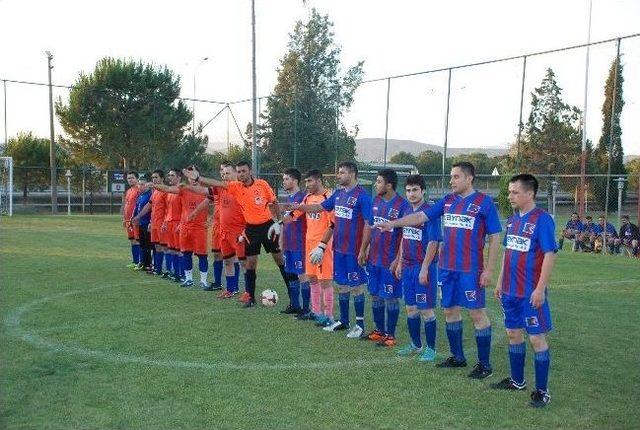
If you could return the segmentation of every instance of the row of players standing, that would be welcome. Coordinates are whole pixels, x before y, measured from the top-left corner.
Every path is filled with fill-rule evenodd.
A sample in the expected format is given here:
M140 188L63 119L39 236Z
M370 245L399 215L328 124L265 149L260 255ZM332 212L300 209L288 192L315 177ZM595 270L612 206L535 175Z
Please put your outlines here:
M399 315L399 299L404 296L408 316L407 323L412 342L397 352L402 355L419 355L423 361L435 360L436 323L434 311L438 286L440 287L451 356L436 366L443 368L454 368L467 366L463 345L462 307L467 309L474 325L479 359L469 377L481 380L493 374L490 360L492 327L485 308L485 288L490 285L498 253L501 227L495 205L491 198L473 188L474 166L466 161L452 167L450 182L453 192L431 206L424 202L424 180L419 175L407 178L407 201L396 193L397 175L391 170L381 170L376 181L377 196L373 199L357 182L358 169L354 163L346 162L339 165L336 181L339 188L330 196L324 194L319 201L300 201L300 195L291 195L284 221L291 223L306 213L306 222L317 220L317 214L334 212L318 244L306 242L304 255L285 251L288 260L282 277L304 273L303 267L333 265L333 281L338 285L340 318L324 327L328 331L348 330L347 337L377 341L380 346L395 346L395 331ZM547 384L550 356L545 334L552 329L547 292L547 287L557 252L554 221L549 214L534 205L538 184L535 177L524 174L511 177L508 197L515 211L507 223L503 242L505 252L495 292L503 307L508 338L511 376L495 384L493 388L520 391L526 388L524 373L525 353L524 332L528 334L535 353L536 388L531 395L531 406L545 406L550 400ZM372 310L375 329L365 334L365 285L372 299ZM260 227L264 233L255 238L267 240L280 233L280 223L273 220ZM214 187L229 186L218 180L203 177L194 171L185 173L191 180ZM482 261L486 235L489 242L488 263ZM356 325L350 326L350 309L352 295ZM424 323L426 346L422 345L420 315ZM297 305L297 294L292 296L290 288L291 308ZM443 238L440 231L441 216L444 229ZM443 244L439 256L437 251L441 240ZM275 200L262 203L277 205ZM301 236L297 244L305 243Z

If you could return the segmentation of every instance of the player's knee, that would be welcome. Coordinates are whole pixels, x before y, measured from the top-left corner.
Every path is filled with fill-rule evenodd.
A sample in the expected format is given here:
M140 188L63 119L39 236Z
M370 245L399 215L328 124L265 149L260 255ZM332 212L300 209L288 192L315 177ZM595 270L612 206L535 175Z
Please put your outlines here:
M519 344L523 342L524 342L524 335L522 330L520 329L506 329L508 339L510 344Z
M418 311L416 307L417 306L406 306L406 308L407 316L410 318L416 317L418 315Z
M353 295L358 295L363 294L364 290L362 285L361 285L350 290Z
M453 321L460 320L461 318L461 311L459 307L452 307L450 308L444 308L443 312L447 321Z
M429 320L435 317L435 313L433 309L425 309L420 311L421 317L422 315L423 320Z
M489 320L485 310L483 309L475 309L469 311L470 316L476 328L481 327L483 327L489 324Z
M384 300L387 305L395 305L399 303L398 299L396 298L389 298Z
M529 339L532 346L535 351L543 351L549 348L546 340L546 336L544 334L540 334L538 335L533 335L529 336Z

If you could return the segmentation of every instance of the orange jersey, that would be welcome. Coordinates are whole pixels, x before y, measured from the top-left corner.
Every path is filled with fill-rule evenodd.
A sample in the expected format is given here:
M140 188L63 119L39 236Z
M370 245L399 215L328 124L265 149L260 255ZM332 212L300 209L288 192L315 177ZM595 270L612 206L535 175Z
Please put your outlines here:
M321 211L323 212L310 212L306 213L306 240L309 242L317 243L321 241L328 228L334 224L334 212ZM307 194L301 204L320 204L329 197L330 193L326 191L322 194ZM293 216L295 219L304 214L300 211L294 211Z
M182 207L181 226L184 228L194 229L199 228L206 229L206 225L208 213L208 210L204 209L199 212L192 221L188 219L189 216L202 201L206 199L206 196L199 194L193 192L181 187L178 195L179 195L181 201Z
M257 225L265 223L272 219L272 215L268 205L277 201L273 191L267 182L261 179L254 179L253 183L247 187L238 181L230 181L227 185L227 190L235 199L241 208L245 219L248 224Z
M182 212L182 201L179 195L171 193L167 193L166 200L166 205L165 222L180 221Z
M153 190L151 198L151 225L154 227L160 227L164 221L166 215L167 207L167 193L157 190Z
M229 232L241 231L245 228L246 222L241 207L233 196L226 188L215 187L209 192L213 191L213 198L215 206L218 212L218 217L216 220L219 224L221 230Z
M125 193L124 208L123 214L124 220L128 221L132 218L133 214L136 204L137 199L140 193L140 190L138 186L133 186L128 189Z

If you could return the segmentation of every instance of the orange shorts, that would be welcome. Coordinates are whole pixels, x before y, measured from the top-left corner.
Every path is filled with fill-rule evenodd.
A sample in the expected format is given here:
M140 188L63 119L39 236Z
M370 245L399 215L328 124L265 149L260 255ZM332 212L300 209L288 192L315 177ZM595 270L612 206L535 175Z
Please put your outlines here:
M243 231L229 232L221 230L219 238L220 251L224 259L230 258L234 256L241 260L245 259L245 242L238 242L238 238Z
M220 238L221 232L221 230L219 224L217 222L213 224L212 231L212 243L211 241L212 252L220 252L221 248Z
M207 232L205 228L184 228L184 225L180 230L180 252L191 252L199 256L208 254L207 249Z
M139 229L130 222L127 222L125 226L125 231L129 240L139 240Z
M161 227L157 226L151 225L150 232L150 237L151 243L156 244L161 244L163 243L161 239L162 239Z
M179 233L176 231L181 221L167 221L167 230L166 234L167 236L167 244L170 249L176 250L176 251L180 249L180 244Z
M159 230L160 244L164 246L169 246L170 235L169 230L168 228L168 222L167 225L166 223L167 228L163 229L162 225L165 225L163 222L160 227Z
M312 264L310 260L310 252L320 243L316 241L311 242L306 240L305 253L305 274L308 276L312 276L317 277L318 280L333 280L333 260L332 243L330 241L325 250L321 264L317 265Z

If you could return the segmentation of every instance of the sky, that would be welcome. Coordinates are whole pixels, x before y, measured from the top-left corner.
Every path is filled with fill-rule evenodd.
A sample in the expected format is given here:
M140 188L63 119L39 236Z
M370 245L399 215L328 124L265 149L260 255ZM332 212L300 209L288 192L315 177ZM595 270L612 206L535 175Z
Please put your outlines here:
M0 79L47 82L46 49L54 53L53 83L72 85L80 72L91 72L98 60L107 56L135 59L168 67L181 77L183 97L193 97L195 77L197 98L224 102L251 98L251 0L167 1L136 0L101 2L65 0L0 0ZM296 21L306 19L312 6L334 21L335 41L341 48L342 71L363 59L366 79L398 75L553 49L586 43L588 35L589 0L381 1L377 0L291 0L256 0L258 94L269 95L277 79L277 69ZM519 60L452 71L448 142L449 147L503 147L516 139L523 63ZM445 134L447 72L391 80L388 137L443 145ZM586 48L527 58L523 120L528 116L531 91L539 85L548 66L555 71L565 101L582 109L584 102ZM0 141L26 129L43 136L49 136L48 88L6 83L6 129L4 106L0 105ZM624 74L623 146L626 154L640 154L640 46L640 38L622 40L621 49ZM356 93L353 108L342 119L349 129L359 128L358 138L384 137L387 81L363 84ZM640 32L640 0L593 0L591 42ZM615 54L615 43L591 47L587 107L587 138L597 142L601 133L605 78ZM205 128L213 149L224 148L227 142L240 142L231 116L224 113ZM197 122L208 122L223 105L197 102L195 112ZM243 130L251 118L251 103L232 104L233 114ZM64 100L69 91L57 88L53 95ZM56 122L56 133L64 132Z

